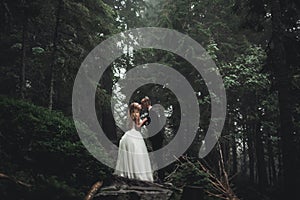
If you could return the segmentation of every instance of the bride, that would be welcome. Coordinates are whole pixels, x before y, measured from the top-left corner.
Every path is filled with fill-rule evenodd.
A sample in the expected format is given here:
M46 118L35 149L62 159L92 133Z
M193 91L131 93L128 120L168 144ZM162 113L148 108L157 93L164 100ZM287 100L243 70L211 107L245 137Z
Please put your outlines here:
M153 177L151 165L147 149L143 138L140 130L143 125L147 120L147 118L141 121L140 117L141 105L135 102L130 104L129 109L129 127L131 129L127 131L122 137L120 141L119 148L118 157L116 167L115 174L127 178L153 182Z

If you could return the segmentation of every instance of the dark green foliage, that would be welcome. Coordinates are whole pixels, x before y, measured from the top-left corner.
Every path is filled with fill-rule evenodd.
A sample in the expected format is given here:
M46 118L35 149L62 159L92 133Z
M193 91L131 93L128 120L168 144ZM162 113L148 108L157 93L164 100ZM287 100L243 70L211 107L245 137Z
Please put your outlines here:
M112 172L94 159L86 150L80 142L72 120L65 117L71 115L71 96L74 79L82 61L90 50L114 33L137 27L154 26L174 29L190 36L204 47L217 65L223 78L227 97L227 116L220 143L223 152L225 169L234 182L238 196L242 199L284 199L288 196L281 197L283 185L296 191L286 183L300 180L299 176L300 130L300 110L299 99L300 95L299 40L299 1L267 0L231 0L227 1L215 0L84 0L1 0L0 5L0 93L17 99L21 96L21 78L25 75L25 98L33 104L2 97L0 101L0 172L33 185L30 189L8 180L0 180L0 199L81 199L95 181L106 177ZM157 62L174 68L188 79L199 100L201 115L198 135L186 154L192 157L197 157L200 146L210 121L210 97L205 84L201 77L188 62L172 53L154 49L144 49L125 54L115 61L100 80L95 100L98 120L108 133L113 133L116 128L110 112L110 101L112 86L120 77L124 71L141 64ZM136 90L131 99L137 101L146 95L151 97L153 103L160 103L166 108L172 108L171 116L167 118L165 145L172 139L177 131L181 120L179 103L172 91L155 84L148 84ZM169 178L178 187L193 186L210 188L207 177L196 165L184 162ZM54 80L53 109L63 112L50 112L34 105L49 106L50 66L54 68ZM215 171L219 171L220 155L214 150L204 159ZM172 164L164 169L165 173L173 171L178 165ZM81 124L86 133L90 132L85 125ZM20 72L25 65L25 74ZM57 31L56 43L53 41Z
M43 195L49 193L53 198L48 199L72 199L82 197L83 193L88 191L88 188L94 181L106 178L112 171L92 157L81 143L72 120L65 117L62 113L56 112L51 112L45 109L23 101L14 100L1 96L0 103L1 112L0 116L1 143L1 147L0 151L1 159L0 171L15 177L33 185L33 195ZM64 196L55 196L59 194Z
M116 13L112 8L101 0L94 1L94 0L83 1L79 0L47 0L43 1L39 0L27 1L16 0L8 1L5 0L0 2L0 21L2 29L0 31L0 56L1 60L0 67L1 71L0 92L2 94L13 96L20 96L21 85L20 81L23 75L20 68L25 64L25 77L26 83L25 90L25 98L30 100L36 104L42 106L48 106L49 101L50 81L52 74L54 78L53 108L58 109L66 113L70 114L71 110L71 92L74 79L81 63L90 50L116 30L114 19L116 18ZM27 18L27 29L25 29L25 38L23 38L24 18ZM23 42L25 54L24 62L22 62L23 54ZM60 10L59 17L57 11L60 6ZM50 72L53 67L53 74Z

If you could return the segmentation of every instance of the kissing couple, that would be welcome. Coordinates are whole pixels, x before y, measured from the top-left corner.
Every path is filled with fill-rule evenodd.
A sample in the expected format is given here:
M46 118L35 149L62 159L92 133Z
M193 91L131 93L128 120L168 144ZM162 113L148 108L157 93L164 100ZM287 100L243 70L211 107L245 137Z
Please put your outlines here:
M162 147L163 139L163 132L161 131L157 133L157 127L160 127L160 123L159 116L155 111L153 111L149 97L145 97L141 100L141 104L134 102L129 105L128 112L129 130L125 132L121 139L119 144L119 148L118 157L116 165L115 174L127 178L153 182L153 172L146 145L143 137L141 133L141 129L143 126L147 126L147 132L153 136L149 138L152 146L152 150L154 151ZM160 178L160 171L158 171L158 177Z

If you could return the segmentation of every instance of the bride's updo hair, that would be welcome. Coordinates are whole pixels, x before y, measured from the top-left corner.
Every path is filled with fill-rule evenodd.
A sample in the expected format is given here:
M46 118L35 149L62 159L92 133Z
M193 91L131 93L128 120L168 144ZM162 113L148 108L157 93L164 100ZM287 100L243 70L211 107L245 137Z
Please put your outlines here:
M128 129L131 129L133 125L134 123L135 125L136 120L139 116L140 111L141 109L141 105L135 102L134 102L130 104L128 108L128 119L127 123Z
M129 113L130 117L134 122L139 116L139 115L141 108L139 104L135 102L134 102L130 104L129 107Z

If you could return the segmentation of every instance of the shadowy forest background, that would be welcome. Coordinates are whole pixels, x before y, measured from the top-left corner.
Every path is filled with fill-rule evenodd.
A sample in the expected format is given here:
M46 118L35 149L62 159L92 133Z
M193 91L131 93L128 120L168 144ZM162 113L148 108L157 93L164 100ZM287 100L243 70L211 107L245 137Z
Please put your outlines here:
M204 199L233 199L230 195L234 193L239 199L251 200L264 199L290 199L298 193L300 182L300 66L300 16L300 1L294 0L114 0L0 0L0 94L0 199L83 199L92 184L99 180L105 180L111 178L112 170L103 165L89 154L79 140L72 118L72 89L75 77L82 61L94 47L114 34L132 28L150 26L174 29L191 37L204 47L216 63L222 75L227 95L227 115L225 125L219 143L205 159L199 160L198 153L202 139L208 127L210 118L210 99L206 85L201 77L188 62L174 54L160 50L148 49L126 53L111 65L100 80L95 99L98 119L109 139L117 144L122 134L116 125L110 109L110 103L113 85L126 71L140 64L155 62L165 64L177 70L186 77L197 93L201 112L201 120L198 135L193 144L186 152L183 158L163 169L165 180L180 188L187 186L198 186L206 191ZM146 95L155 103L161 103L171 113L165 126L165 145L174 137L180 123L180 106L172 92L158 85L150 84L139 88L132 97L137 100ZM220 183L221 187L216 187L215 183Z

